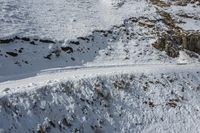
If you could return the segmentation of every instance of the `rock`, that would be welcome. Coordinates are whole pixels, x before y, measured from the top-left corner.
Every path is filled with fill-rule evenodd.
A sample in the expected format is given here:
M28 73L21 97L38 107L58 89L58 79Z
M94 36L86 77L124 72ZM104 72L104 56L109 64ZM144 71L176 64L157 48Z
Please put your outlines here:
M21 40L26 41L30 41L30 38L24 37L22 37Z
M6 52L7 54L13 57L19 56L18 55L18 54L14 52Z
M184 18L194 18L194 16L184 13L177 13L179 14L175 14L177 15Z
M38 125L37 133L45 133L45 129L40 125Z
M20 40L20 37L17 36L16 35L14 39L16 40Z
M70 45L71 44L79 45L81 43L78 41L70 41Z
M56 43L54 41L41 39L39 41L43 43Z
M62 124L68 127L71 127L72 125L72 119L68 118L63 118L61 122Z
M24 49L25 48L21 48L17 51L20 53L22 53L22 52Z
M67 46L68 47L61 47L61 49L65 52L69 53L73 53L73 49L72 48Z
M79 37L76 39L82 40L91 41L86 37Z
M75 61L75 58L73 57L70 58L72 59L70 60Z
M14 41L14 39L0 39L0 44L6 44Z
M128 83L123 80L118 80L113 83L113 84L115 88L120 89L126 89L128 87Z
M62 51L58 48L57 48L51 52L53 54L57 57L59 57L61 52Z
M31 41L30 44L35 45L36 45L34 41Z
M177 27L175 25L175 23L170 14L166 12L162 11L159 13L163 20L162 20L164 24L168 26L173 29L173 28Z
M182 44L183 48L187 49L188 50L193 51L199 54L200 54L200 33L196 32L197 33L193 32L195 33L187 32L183 35L183 43Z
M51 60L51 58L52 54L49 54L43 58Z
M170 5L164 2L165 1L157 0L150 0L153 5L156 5L162 7L166 7L170 6Z
M166 51L169 56L173 57L177 57L179 55L179 51L183 48L194 52L200 54L200 33L198 32L184 31L182 30L181 32L177 31L170 31L173 33L164 33L160 35L160 36L156 42L152 44L156 49L158 49L162 51Z
M148 26L146 27L152 28L156 25L155 24L149 21L141 20L138 21L139 25L144 26Z
M108 99L112 96L110 96L110 93L108 89L108 88L105 87L103 83L97 80L97 82L96 80L94 86L96 93L97 91L97 94L107 100L110 100Z

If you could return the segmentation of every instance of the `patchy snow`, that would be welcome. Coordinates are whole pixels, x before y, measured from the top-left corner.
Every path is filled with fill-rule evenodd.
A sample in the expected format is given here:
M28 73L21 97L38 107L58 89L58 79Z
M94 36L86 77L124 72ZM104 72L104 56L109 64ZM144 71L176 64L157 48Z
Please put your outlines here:
M136 64L158 64L169 63L176 64L177 60L167 56L165 52L162 52L153 48L151 44L157 39L156 29L159 29L160 32L166 30L165 25L161 22L161 18L157 12L156 8L151 5L146 3L143 1L125 1L121 0L113 1L106 1L112 4L111 5L107 7L102 4L108 5L105 1L89 2L69 2L66 4L62 4L62 1L49 0L45 5L39 3L43 1L34 1L30 4L33 6L26 12L33 13L38 13L38 16L33 18L41 20L41 23L37 21L37 24L43 24L44 26L40 25L38 30L45 30L45 32L41 31L35 35L27 30L30 36L25 33L19 34L17 33L2 39L12 39L8 44L1 44L0 51L0 76L15 76L19 74L36 73L44 69L75 66L92 66L113 65ZM69 21L61 20L66 18L55 14L52 17L52 12L56 13L60 15L65 15L65 12L71 12L76 14L83 17L76 17L81 20L74 19ZM64 23L76 29L69 32L64 32L64 30L60 23ZM198 8L193 9L191 5L190 8L179 7L188 12L193 11L198 17ZM91 32L89 32L78 23L84 24L86 21L90 21L89 17L92 19L85 28L90 27ZM178 9L172 7L168 10L175 14L180 10ZM117 8L115 6L111 6L113 3L123 3L125 3ZM189 59L194 61L192 62L200 62L199 56L195 61L193 58ZM59 30L51 32L48 26L52 26L53 30ZM54 5L53 11L47 9ZM83 29L87 33L82 34L80 30ZM150 27L142 25L140 25L145 23L150 25ZM59 17L59 19L51 20L53 17ZM3 5L9 4L10 3L5 1ZM2 22L2 29L6 28ZM32 28L35 26L29 25L28 28ZM101 6L105 9L98 10ZM29 11L32 7L35 11ZM59 40L56 36L62 37ZM100 16L105 19L99 19ZM86 10L87 6L91 7ZM43 16L47 13L46 18ZM94 7L98 5L98 9ZM93 10L97 10L94 14ZM65 17L73 19L73 17ZM63 9L61 12L57 11ZM78 27L74 26L75 23ZM39 6L45 6L43 8ZM89 15L87 17L83 15ZM105 30L99 30L103 28ZM20 10L20 8L15 10ZM115 19L120 19L119 21ZM53 37L50 34L52 33Z
M200 9L198 5L194 4L188 4L185 6L177 6L173 5L169 7L166 11L173 15L174 19L180 23L176 24L185 30L189 30L200 31Z
M44 69L60 67L73 66L90 66L109 65L132 64L149 64L172 63L176 63L176 60L169 57L163 52L155 49L150 45L157 39L156 35L151 28L145 27L140 26L138 21L142 18L129 18L124 20L122 25L114 26L108 30L96 30L87 36L79 37L75 39L63 41L55 41L49 40L49 43L40 42L40 38L26 38L30 40L22 39L16 39L12 42L8 44L1 45L0 52L1 66L0 75L4 76L37 72ZM13 57L7 53L12 52L17 53L17 57ZM157 18L148 18L153 21L157 21ZM158 28L163 26L158 22Z

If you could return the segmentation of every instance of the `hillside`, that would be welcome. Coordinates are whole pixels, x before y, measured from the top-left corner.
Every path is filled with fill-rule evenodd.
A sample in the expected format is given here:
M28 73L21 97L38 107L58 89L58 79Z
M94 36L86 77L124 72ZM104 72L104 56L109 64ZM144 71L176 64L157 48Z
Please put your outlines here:
M200 85L200 2L197 0L187 0L183 1L175 0L87 0L83 1L55 0L44 1L42 0L20 0L16 1L12 0L0 0L0 133L63 133L79 133L106 133L110 132L123 133L166 133L170 132L175 133L196 133L200 132L200 117L199 113L200 109L199 99Z

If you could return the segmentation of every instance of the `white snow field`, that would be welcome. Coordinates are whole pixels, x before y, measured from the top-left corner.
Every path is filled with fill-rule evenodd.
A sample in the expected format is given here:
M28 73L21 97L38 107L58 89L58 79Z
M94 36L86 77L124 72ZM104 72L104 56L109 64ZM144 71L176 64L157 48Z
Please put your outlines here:
M200 22L200 7L198 1L190 3L184 6L173 4L177 1L164 0L58 0L0 0L0 133L189 133L200 133L200 54L184 49L180 49L178 57L172 57L168 56L167 52L156 49L151 45L160 37L161 33L169 30L169 27L160 12L160 11L168 13L175 22L177 26L183 30L195 32L199 32ZM151 3L155 1L159 3L165 2L166 4L171 3L171 6L161 6Z
M107 29L113 25L119 24L125 19L134 16L140 16L151 13L153 8L150 8L145 0L140 1L134 0L126 0L126 2L118 0L85 0L83 1L77 0L23 0L0 0L0 27L2 34L0 34L0 37L4 37L16 35L29 36L34 36L42 38L49 38L62 40L69 39L74 39L79 36L84 36L91 32L95 29ZM120 8L115 7L120 4Z

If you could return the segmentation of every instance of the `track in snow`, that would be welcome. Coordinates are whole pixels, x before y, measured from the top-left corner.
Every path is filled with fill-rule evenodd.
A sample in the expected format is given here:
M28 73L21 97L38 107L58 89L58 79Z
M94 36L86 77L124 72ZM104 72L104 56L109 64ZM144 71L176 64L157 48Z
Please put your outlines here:
M82 66L61 68L49 69L41 71L37 73L32 73L23 75L19 75L14 77L1 77L0 80L1 81L0 86L0 90L3 91L7 88L14 88L19 87L17 88L25 87L30 88L28 87L36 85L38 86L46 84L49 82L63 80L77 79L87 77L92 77L104 75L123 74L123 73L127 74L132 73L166 73L171 72L169 73L194 72L200 72L200 64L177 65L175 63L174 65L170 64L133 64L131 65L120 65L100 66L89 66L91 67L86 66Z

